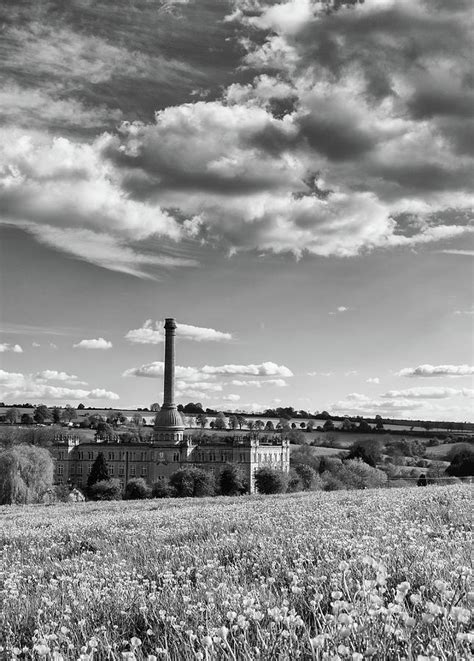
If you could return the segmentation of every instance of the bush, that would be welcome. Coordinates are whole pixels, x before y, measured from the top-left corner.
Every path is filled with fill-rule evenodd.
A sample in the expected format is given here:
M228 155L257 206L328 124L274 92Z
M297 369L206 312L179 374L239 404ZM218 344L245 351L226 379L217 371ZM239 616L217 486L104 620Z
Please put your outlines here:
M461 449L452 457L450 466L446 470L447 475L458 477L465 477L474 475L474 451L469 447L466 449Z
M175 492L167 482L157 481L152 486L152 490L151 494L152 498L169 498L174 496Z
M353 489L375 488L382 487L387 485L387 477L386 473L378 469L374 468L360 460L349 460L343 463L342 469L336 475L339 480L344 484L346 488Z
M347 458L350 459L360 459L364 462L373 467L381 461L381 450L382 446L379 440L373 439L375 440L363 440L357 441L351 446L349 454Z
M143 478L135 478L128 481L125 488L124 495L124 500L137 500L146 499L150 497L151 493L151 489Z
M219 491L223 495L229 496L238 495L244 492L244 486L241 472L238 467L232 464L228 464L224 466L219 475L218 480Z
M298 492L303 490L303 486L300 477L295 469L291 469L288 478L286 492L291 493Z
M309 465L301 464L297 464L294 469L300 480L302 489L306 491L314 489L316 484L317 474L315 470Z
M282 493L285 491L287 482L286 476L283 472L267 467L262 467L255 472L255 484L259 493L266 494L271 494Z
M215 479L213 474L202 469L196 468L185 468L175 471L170 477L170 485L174 490L177 497L201 497L214 495L215 489Z
M122 489L118 479L110 479L106 480L102 480L95 483L92 486L88 488L88 495L91 500L105 501L120 500L122 497Z

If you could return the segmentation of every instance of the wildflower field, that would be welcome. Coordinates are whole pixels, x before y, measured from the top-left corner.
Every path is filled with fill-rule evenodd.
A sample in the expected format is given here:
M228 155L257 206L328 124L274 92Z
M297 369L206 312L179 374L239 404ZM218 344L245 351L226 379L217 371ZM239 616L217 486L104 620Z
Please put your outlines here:
M334 660L391 659L469 659L473 635L468 633L473 593L469 593L471 492L467 485L435 487L210 499L67 504L0 508L0 659L79 659L83 661L105 659L249 659L330 659Z

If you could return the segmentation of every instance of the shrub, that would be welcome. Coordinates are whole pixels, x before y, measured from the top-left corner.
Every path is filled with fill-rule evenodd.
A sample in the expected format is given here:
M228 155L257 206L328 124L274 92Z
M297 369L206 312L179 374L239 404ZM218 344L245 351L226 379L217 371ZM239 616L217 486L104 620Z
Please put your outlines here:
M382 446L379 440L363 440L357 441L351 446L349 454L347 458L350 459L360 459L364 462L373 467L381 461L381 450Z
M102 480L95 483L92 486L88 488L88 495L91 500L107 501L116 500L120 500L122 496L122 489L118 479L109 479L107 480Z
M103 453L100 451L96 458L91 467L90 473L87 480L87 484L88 488L92 487L95 483L109 480L109 475L106 461Z
M286 492L291 493L298 492L303 490L303 486L300 477L295 469L291 469L288 478Z
M143 478L135 478L128 481L125 488L124 495L124 500L139 500L149 498L151 494L151 489Z
M262 467L255 472L255 484L259 493L266 494L284 493L286 486L286 476L283 472L267 467Z
M294 469L298 476L301 482L301 486L303 490L307 491L315 488L317 475L316 471L309 465L303 464L297 464Z
M185 468L175 471L170 477L170 485L175 491L177 497L201 497L214 495L215 489L215 479L213 474L202 469L196 468Z
M450 466L446 470L447 475L458 477L464 477L474 475L474 451L470 448L465 449L461 449L452 457Z
M156 481L152 486L152 490L151 494L152 498L169 498L175 495L174 491L168 482Z
M219 474L218 481L219 490L222 495L231 496L243 493L244 487L241 472L238 467L232 464L226 464Z
M349 460L343 463L342 469L339 470L336 476L348 489L358 489L382 487L387 485L387 477L386 473L378 469L374 468L360 460Z

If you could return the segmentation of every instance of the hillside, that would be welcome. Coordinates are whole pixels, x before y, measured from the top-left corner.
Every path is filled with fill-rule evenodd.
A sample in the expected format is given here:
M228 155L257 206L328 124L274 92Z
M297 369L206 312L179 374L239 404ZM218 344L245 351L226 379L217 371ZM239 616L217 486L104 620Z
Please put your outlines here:
M0 508L0 542L4 550L0 566L4 617L0 631L0 644L11 657L13 648L25 649L26 658L32 658L32 648L42 659L54 651L63 658L97 658L158 659L306 659L337 658L361 661L365 657L384 659L423 655L445 658L467 658L468 586L470 544L468 527L471 498L468 486L327 493L321 492L268 497L259 496L198 500L95 503L68 505Z

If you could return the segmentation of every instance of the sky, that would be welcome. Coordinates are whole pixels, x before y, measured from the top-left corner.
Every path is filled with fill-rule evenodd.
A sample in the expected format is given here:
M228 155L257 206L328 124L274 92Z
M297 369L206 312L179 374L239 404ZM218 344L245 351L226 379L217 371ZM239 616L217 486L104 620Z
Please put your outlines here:
M177 402L201 402L205 407L253 411L279 406L338 414L460 421L473 420L473 245L474 79L471 66L473 15L469 0L368 0L362 3L303 0L84 0L0 0L0 401L141 408L162 400L163 319L177 318Z

